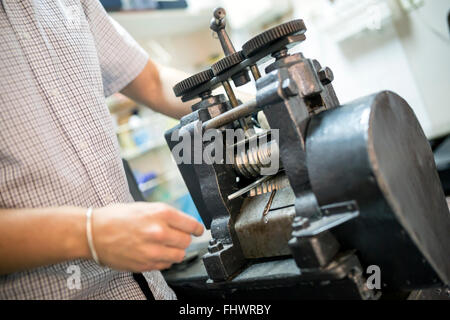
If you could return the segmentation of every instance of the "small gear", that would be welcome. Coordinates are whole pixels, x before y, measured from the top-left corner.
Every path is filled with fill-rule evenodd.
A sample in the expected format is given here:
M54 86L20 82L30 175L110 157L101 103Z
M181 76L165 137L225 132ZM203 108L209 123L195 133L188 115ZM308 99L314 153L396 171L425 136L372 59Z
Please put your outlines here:
M187 78L176 84L173 88L174 93L178 97L184 95L196 87L214 78L214 74L212 70L208 69L193 75Z
M230 55L225 57L218 61L214 64L211 67L214 73L214 75L218 75L245 60L245 58L241 50Z
M292 35L301 34L305 32L306 28L304 22L300 19L296 19L279 25L261 33L248 41L242 46L244 55L247 57L249 57L253 55L261 49L284 37Z

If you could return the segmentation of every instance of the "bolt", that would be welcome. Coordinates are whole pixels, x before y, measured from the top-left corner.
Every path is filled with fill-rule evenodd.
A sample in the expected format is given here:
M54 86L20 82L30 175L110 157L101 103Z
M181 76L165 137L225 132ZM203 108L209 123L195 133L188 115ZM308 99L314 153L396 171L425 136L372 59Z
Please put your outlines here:
M294 218L294 221L292 225L293 231L300 231L310 226L309 218L303 217L298 216Z
M298 89L294 81L292 81L288 78L282 81L282 90L284 94L286 97L290 97L294 96L298 94Z
M226 13L225 9L221 8L217 8L214 10L213 17L210 23L210 27L213 31L217 32L225 28L226 24L225 19Z
M215 7L213 14L214 18L218 19L218 20L222 19L226 16L226 12L224 8L218 7L216 9Z
M223 244L215 239L211 239L209 243L208 250L209 253L214 253L219 251L223 249Z
M278 51L273 53L272 56L273 57L277 60L281 59L289 55L288 53L288 49L286 48L284 48Z
M314 59L312 61L314 68L318 73L322 68L318 60Z
M199 97L203 100L205 100L211 97L212 92L210 91L212 90L210 90L200 93Z
M326 85L330 83L334 80L334 77L333 73L330 68L326 67L322 69L318 72L318 74L319 78L322 83L322 84Z

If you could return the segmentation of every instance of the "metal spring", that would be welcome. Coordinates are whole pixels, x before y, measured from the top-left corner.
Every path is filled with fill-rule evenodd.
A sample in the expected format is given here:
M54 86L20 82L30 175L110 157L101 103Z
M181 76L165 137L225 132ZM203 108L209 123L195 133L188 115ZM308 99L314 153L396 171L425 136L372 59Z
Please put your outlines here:
M272 155L279 157L278 153L279 153L278 147L275 141L271 141L267 143L255 148L251 148L247 150L243 151L239 154L235 156L234 168L239 174L248 178L254 178L259 176L262 168L270 166L271 162L272 152L272 147L276 154Z

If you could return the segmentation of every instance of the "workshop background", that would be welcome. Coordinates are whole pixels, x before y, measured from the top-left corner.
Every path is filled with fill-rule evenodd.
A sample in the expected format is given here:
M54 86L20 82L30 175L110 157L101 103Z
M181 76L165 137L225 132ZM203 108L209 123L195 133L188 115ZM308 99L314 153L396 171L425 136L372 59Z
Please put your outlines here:
M236 47L240 48L245 40L267 28L294 18L303 18L308 29L306 41L294 48L292 52L302 51L306 57L318 59L322 65L332 68L335 78L333 85L342 103L385 89L393 91L404 97L414 110L429 140L450 134L450 1L445 0L211 0L169 1L135 0L101 0L104 6L113 18L123 26L143 47L155 62L179 69L191 74L203 70L224 56L219 42L213 35L209 25L213 9L222 5L227 11L227 30ZM108 98L108 105L117 127L117 134L123 158L128 160L138 183L139 188L147 201L163 201L171 204L201 220L167 147L163 135L164 131L174 126L177 121L153 112L117 94ZM249 83L238 90L254 93L253 83Z

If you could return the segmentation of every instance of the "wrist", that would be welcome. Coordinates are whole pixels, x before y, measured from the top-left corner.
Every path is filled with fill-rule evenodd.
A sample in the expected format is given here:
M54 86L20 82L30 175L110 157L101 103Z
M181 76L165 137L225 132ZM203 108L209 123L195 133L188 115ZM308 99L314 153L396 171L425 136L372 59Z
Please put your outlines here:
M91 258L90 252L87 240L86 227L86 213L89 208L75 207L67 207L67 213L66 218L69 218L71 222L70 227L70 232L67 233L68 235L66 239L66 252L69 260L74 259L87 259Z

